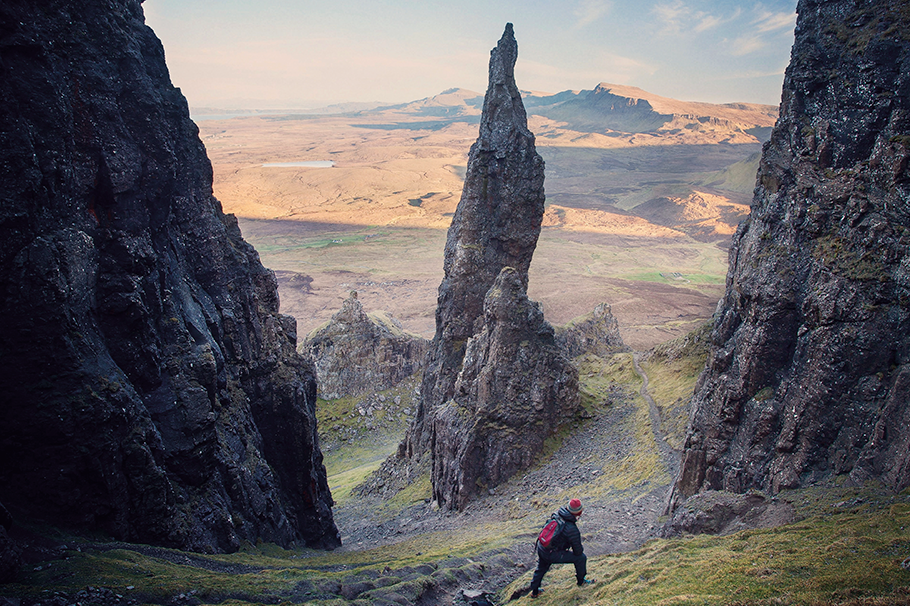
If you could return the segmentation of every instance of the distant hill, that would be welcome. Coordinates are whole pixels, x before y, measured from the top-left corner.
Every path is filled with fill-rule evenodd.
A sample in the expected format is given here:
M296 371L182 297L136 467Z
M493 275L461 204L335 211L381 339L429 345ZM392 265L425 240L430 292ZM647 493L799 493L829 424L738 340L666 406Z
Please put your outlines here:
M443 117L480 116L483 104L483 95L474 91L458 88L450 88L436 95L407 103L376 108L376 112L395 111L427 117Z
M753 143L766 141L777 117L778 108L774 106L745 103L714 104L682 101L658 96L635 87L601 83L592 90L568 90L553 94L541 92L522 91L523 101L529 115L541 116L557 122L561 130L594 135L598 137L633 139L629 135L643 135L635 141L629 140L630 144L654 144L662 141L685 144ZM476 120L482 111L483 97L477 92L453 87L434 96L402 104L385 106L364 110L364 114L396 112L412 117L450 119L455 122Z
M601 83L595 89L571 95L566 93L538 99L529 112L567 123L566 128L576 131L603 134L616 133L645 133L675 135L689 133L720 135L722 141L738 143L765 139L777 117L778 108L774 106L744 103L716 104L681 101L658 96L635 87ZM549 99L555 103L544 104Z

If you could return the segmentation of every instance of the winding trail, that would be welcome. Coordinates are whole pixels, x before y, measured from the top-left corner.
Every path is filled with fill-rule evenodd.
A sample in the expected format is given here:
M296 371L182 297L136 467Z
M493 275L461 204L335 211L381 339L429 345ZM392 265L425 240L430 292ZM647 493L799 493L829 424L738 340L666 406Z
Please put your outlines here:
M669 445L665 439L665 435L661 429L661 421L659 409L648 390L649 380L647 375L641 367L639 362L640 352L635 352L632 357L634 369L642 379L642 386L640 390L640 394L648 404L649 408L649 415L653 434L660 453L663 460L669 471L671 476L675 477L679 470L680 460L680 453Z

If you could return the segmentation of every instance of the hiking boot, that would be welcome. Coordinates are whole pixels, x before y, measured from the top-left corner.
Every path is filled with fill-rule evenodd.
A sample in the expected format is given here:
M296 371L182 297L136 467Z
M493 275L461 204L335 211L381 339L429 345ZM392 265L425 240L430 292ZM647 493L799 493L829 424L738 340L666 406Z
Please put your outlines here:
M580 582L576 583L579 587L591 585L595 583L595 581L591 579L585 579Z
M538 589L536 590L532 590L530 594L531 598L537 598L543 591L543 589Z

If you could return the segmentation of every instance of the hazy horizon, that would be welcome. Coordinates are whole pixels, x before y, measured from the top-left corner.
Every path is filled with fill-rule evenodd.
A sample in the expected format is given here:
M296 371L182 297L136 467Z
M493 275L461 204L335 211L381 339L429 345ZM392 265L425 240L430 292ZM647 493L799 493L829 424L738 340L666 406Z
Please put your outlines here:
M148 23L163 42L172 82L182 90L191 106L236 109L316 108L338 103L402 103L435 95L451 87L485 91L489 54L507 22L513 22L519 46L516 80L522 90L556 93L566 90L590 89L602 82L635 86L657 95L689 101L779 104L782 80L792 44L796 0L773 0L742 8L727 0L674 0L637 3L633 6L605 0L580 0L569 4L552 0L507 0L494 4L471 0L435 2L341 0L332 4L267 0L254 5L240 0L146 0L143 5Z

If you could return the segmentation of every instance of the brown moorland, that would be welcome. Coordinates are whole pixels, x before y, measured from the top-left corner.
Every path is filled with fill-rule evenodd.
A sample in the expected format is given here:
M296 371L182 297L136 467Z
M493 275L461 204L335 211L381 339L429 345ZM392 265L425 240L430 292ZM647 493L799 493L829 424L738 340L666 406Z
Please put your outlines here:
M341 115L257 115L199 122L200 133L213 164L215 193L227 211L238 216L244 236L258 249L265 265L277 271L283 311L297 317L301 337L328 320L351 290L357 290L366 309L390 311L407 330L430 337L433 333L436 290L442 277L442 262L446 231L460 196L467 153L477 134L480 94L454 88L438 96L405 105ZM560 324L591 311L600 302L610 303L626 342L639 351L689 331L712 314L723 289L728 241L738 222L747 214L761 131L770 125L772 108L743 104L719 106L663 100L634 89L638 97L648 97L666 125L649 132L629 133L604 127L597 132L573 130L572 123L534 114L561 107L539 94L526 94L530 124L547 167L548 210L530 274L529 296L540 302L550 322ZM573 102L572 114L584 110L584 102L607 84L594 90L553 96ZM284 165L319 161L334 163L330 168ZM622 87L611 87L608 94L631 93ZM616 127L615 115L604 122Z

